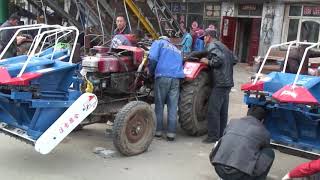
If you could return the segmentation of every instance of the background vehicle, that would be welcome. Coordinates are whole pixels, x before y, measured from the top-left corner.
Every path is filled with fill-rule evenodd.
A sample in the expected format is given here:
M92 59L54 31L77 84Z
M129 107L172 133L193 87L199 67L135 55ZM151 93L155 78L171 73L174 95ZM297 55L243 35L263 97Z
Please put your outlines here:
M250 109L250 107L256 105L264 106L268 111L268 115L264 122L272 137L272 144L277 147L280 147L314 155L318 155L320 151L319 140L319 119L320 115L319 106L319 92L320 78L316 76L304 75L299 75L307 53L310 49L319 45L319 43L312 43L292 41L286 43L274 45L270 47L255 78L252 82L244 84L241 88L244 92L244 100ZM273 72L264 76L261 75L261 71L272 48L274 48L288 44L288 50L284 64L284 69L280 72ZM298 72L295 74L285 73L285 69L287 66L288 57L290 48L296 44L305 44L310 46L305 50Z
M34 29L39 30L37 35L34 39L27 54L2 60L0 64L2 73L0 80L0 95L4 101L0 101L1 122L0 131L20 139L35 146L38 151L44 154L48 153L66 136L74 129L80 129L84 126L95 123L108 121L113 123L113 141L116 148L123 154L127 156L139 154L146 151L151 143L155 132L156 124L155 114L150 105L153 101L153 79L148 76L145 70L147 63L148 47L152 42L139 42L137 47L122 46L112 49L98 46L93 48L93 54L83 58L81 66L72 62L78 35L77 29L73 27L64 27L56 25L31 25L16 28L20 31ZM210 93L210 88L207 67L200 63L186 61L185 66L186 79L182 83L179 107L179 120L183 129L190 135L201 135L206 133L205 113L207 108L207 100ZM40 151L36 141L44 143L49 138L60 140L54 142L48 151ZM61 46L62 39L75 32L75 38L71 42L72 46ZM65 118L65 115L75 107L79 107L76 112L83 110L89 112L79 118L80 113L73 113L74 117ZM84 95L90 102L86 102L88 106L81 107L78 101ZM47 137L46 134L52 134L54 137ZM47 43L53 37L53 43ZM94 103L90 105L92 98ZM14 38L8 45L13 42Z

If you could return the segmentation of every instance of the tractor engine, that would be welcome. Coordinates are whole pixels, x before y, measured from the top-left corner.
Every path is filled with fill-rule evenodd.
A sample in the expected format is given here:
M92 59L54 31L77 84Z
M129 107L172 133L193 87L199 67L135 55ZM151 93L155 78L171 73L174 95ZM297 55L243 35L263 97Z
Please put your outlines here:
M82 62L82 67L86 74L87 78L93 85L94 89L94 93L98 95L106 94L127 94L131 93L135 91L134 87L134 83L138 67L142 61L144 53L142 49L134 47L126 46L120 46L116 49L112 49L112 51L109 51L109 48L98 46L94 47L95 52L97 53L93 56L89 56L85 57Z

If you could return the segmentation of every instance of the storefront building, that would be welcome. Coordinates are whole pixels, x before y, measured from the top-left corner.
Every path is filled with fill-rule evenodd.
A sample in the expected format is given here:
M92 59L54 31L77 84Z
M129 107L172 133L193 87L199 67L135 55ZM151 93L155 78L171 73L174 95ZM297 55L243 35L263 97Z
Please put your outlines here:
M217 0L204 1L204 0L166 0L167 4L171 10L175 18L177 19L181 26L186 27L191 27L191 25L193 21L197 21L200 27L205 29L206 28L211 24L212 24L219 28L220 27L221 13L221 1Z
M197 21L202 28L207 28L211 23L220 29L220 39L231 49L236 53L241 61L252 65L256 55L264 56L270 45L293 40L316 42L320 41L320 1L316 0L272 0L266 1L254 0L250 0L200 1L185 0L181 1L167 0L166 2L181 25L190 27L193 21Z
M259 55L264 56L270 45L288 41L297 40L301 41L316 42L320 41L320 1L293 0L279 1L270 1L261 3L261 1L247 0L241 1L233 0L235 1L221 2L221 40L238 55L241 62L246 62L252 65L255 56Z

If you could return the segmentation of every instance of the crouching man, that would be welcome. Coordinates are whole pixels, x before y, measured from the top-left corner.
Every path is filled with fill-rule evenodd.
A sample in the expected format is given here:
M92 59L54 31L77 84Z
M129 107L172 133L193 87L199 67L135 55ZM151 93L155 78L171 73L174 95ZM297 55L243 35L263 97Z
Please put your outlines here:
M231 120L227 126L221 139L217 143L210 154L210 161L220 178L224 180L265 180L272 165L274 158L274 152L270 147L270 135L269 133L262 123L267 111L263 108L258 106L254 106L249 109L247 117Z

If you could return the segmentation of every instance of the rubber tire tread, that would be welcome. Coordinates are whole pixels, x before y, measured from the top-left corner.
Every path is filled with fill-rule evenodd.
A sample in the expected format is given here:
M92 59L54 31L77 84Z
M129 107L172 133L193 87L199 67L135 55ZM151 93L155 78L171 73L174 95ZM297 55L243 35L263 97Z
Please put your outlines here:
M203 70L195 80L191 81L185 81L181 86L180 96L179 107L179 122L181 127L188 135L193 136L201 136L207 133L207 126L201 128L198 124L198 120L195 113L193 113L196 105L194 104L196 101L196 96L198 93L202 93L201 91L204 87L209 86L210 86L209 79L210 81L209 74L209 73ZM204 110L203 113L207 113L207 110Z
M150 145L152 141L155 134L156 128L156 117L154 111L150 105L145 102L141 101L131 101L122 108L117 114L114 121L113 130L113 143L117 150L122 154L126 156L131 156L140 154L146 151ZM131 113L141 108L142 108L150 112L152 118L151 127L152 131L150 135L147 137L143 137L146 138L145 143L140 147L134 148L132 149L126 142L126 137L124 137L126 124L128 120L128 115L133 114Z

